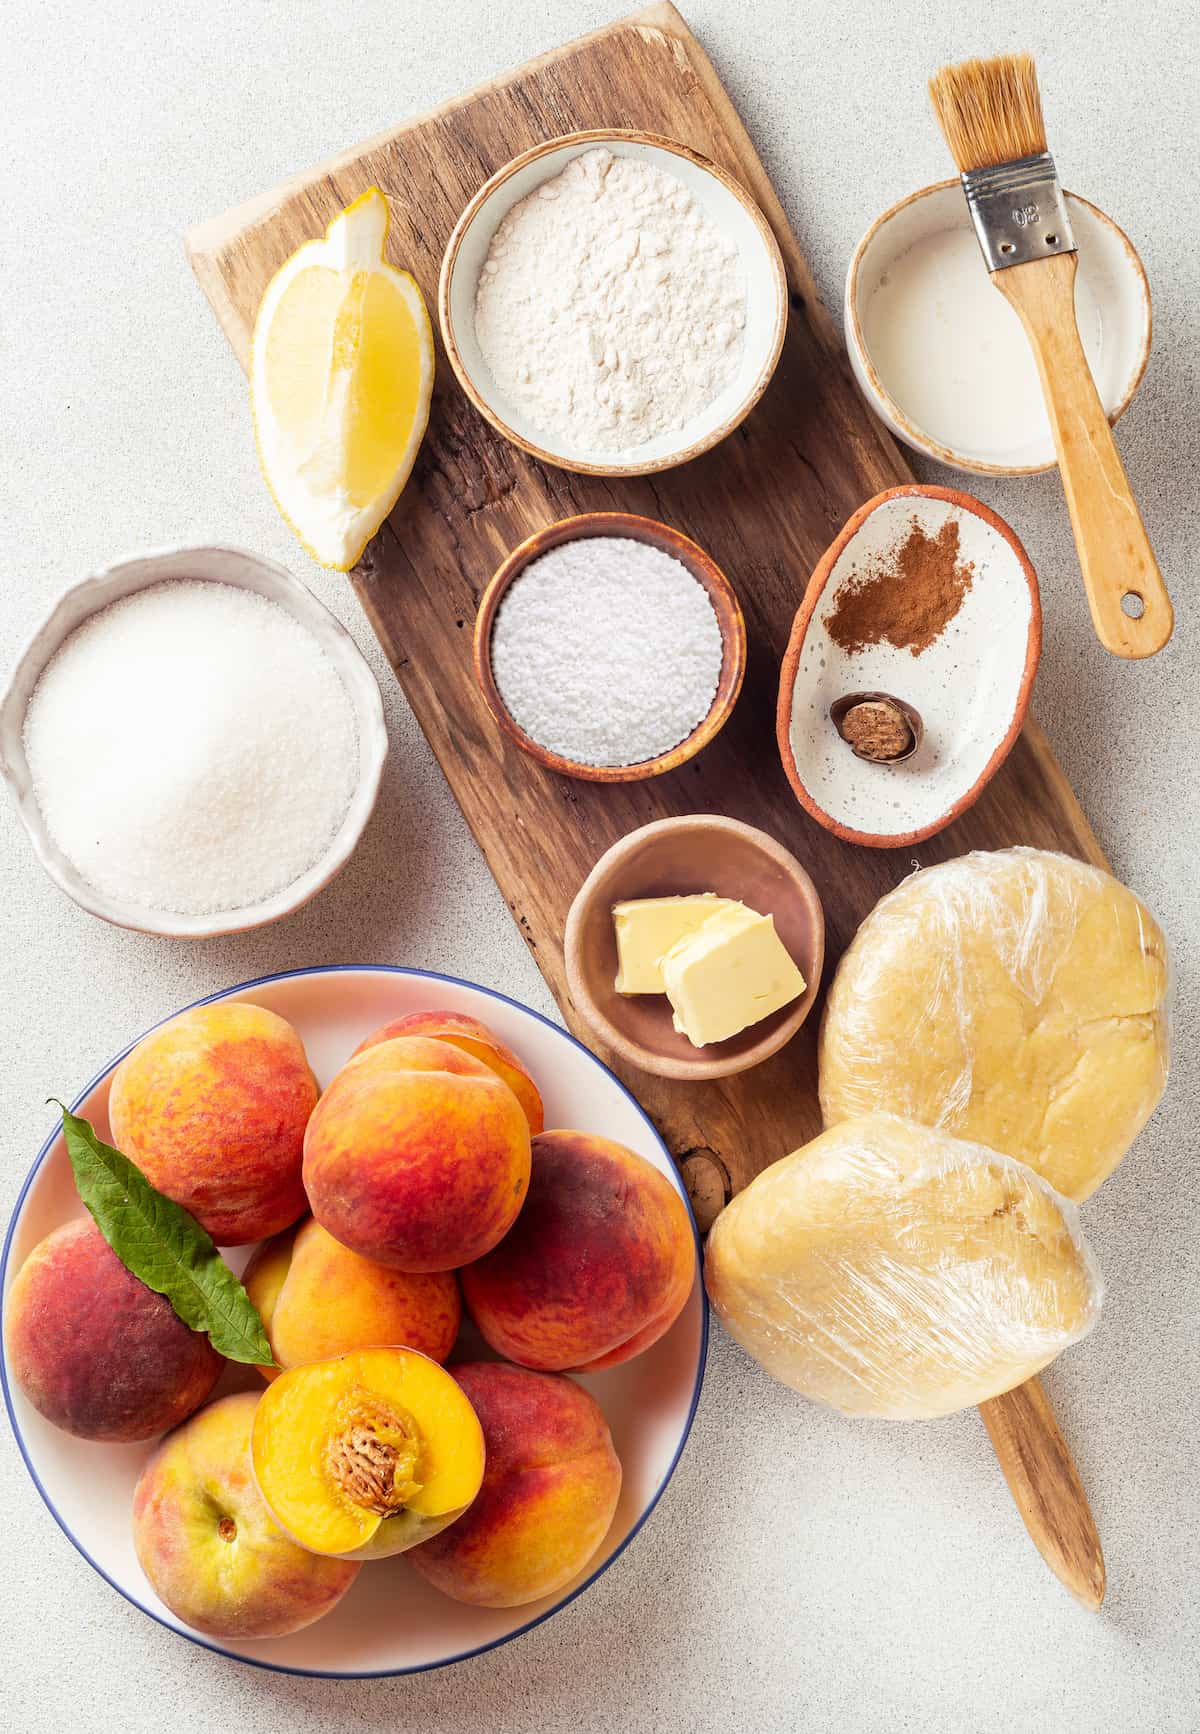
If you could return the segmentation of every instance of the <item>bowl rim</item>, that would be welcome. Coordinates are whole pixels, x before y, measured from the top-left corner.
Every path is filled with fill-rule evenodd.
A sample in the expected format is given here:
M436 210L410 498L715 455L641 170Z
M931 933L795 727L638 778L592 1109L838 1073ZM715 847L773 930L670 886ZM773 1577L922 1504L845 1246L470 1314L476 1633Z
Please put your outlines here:
M40 866L55 886L85 911L115 926L156 937L205 939L231 935L271 923L300 909L330 883L356 849L378 798L388 746L381 692L373 671L352 635L311 589L284 567L234 543L156 545L129 553L92 571L62 589L22 642L0 695L0 773ZM265 594L232 567L241 562L269 577L283 594L271 596L314 636L326 654L336 644L335 666L354 714L359 743L358 775L348 807L327 851L293 882L256 903L203 915L175 915L104 895L64 856L50 835L33 790L22 738L29 697L46 665L78 627L119 597L106 592L132 568L146 566L148 575L122 593L126 596L182 576ZM231 569L218 575L189 569L196 559L231 563ZM88 607L66 626L76 602L87 598ZM154 565L168 562L189 570L153 570ZM36 669L24 699L19 694L34 664Z
M717 445L738 427L760 400L775 372L786 335L789 304L786 271L779 245L770 223L750 193L726 171L694 148L659 134L631 128L593 128L559 135L528 148L496 170L472 196L457 220L444 253L438 281L438 318L443 344L460 387L483 418L507 440L542 463L573 473L625 478L657 473L693 460ZM741 204L760 235L775 291L775 318L769 351L745 397L718 427L675 452L644 462L604 464L569 458L525 438L501 417L477 386L463 360L455 333L450 291L461 247L468 231L495 194L517 171L549 154L580 145L602 145L615 140L660 149L685 160L712 176Z
M885 387L866 342L860 316L860 270L869 245L898 214L920 200L961 184L958 177L948 177L913 191L893 203L873 221L857 243L847 269L844 304L847 346L865 396L913 449L952 468L979 475L1010 477L1048 473L1057 469L1057 458L1039 464L1011 465L988 462L960 452L937 441L915 423ZM1148 276L1139 253L1121 226L1097 205L1078 194L1064 188L1064 196L1084 208L1114 235L1123 248L1139 285L1145 309L1145 327L1135 368L1124 393L1108 417L1110 425L1115 425L1129 407L1143 379L1149 359L1153 333L1153 305Z
M473 658L476 681L491 714L506 736L547 770L581 780L608 784L640 781L680 767L707 746L728 720L743 687L747 661L747 635L742 607L731 582L712 556L684 533L656 520L632 512L585 512L556 520L531 534L509 552L487 584L478 605L473 636ZM491 639L498 608L511 584L535 559L564 543L595 537L623 537L658 547L665 540L674 556L706 591L721 629L723 653L717 688L708 712L685 738L663 754L628 765L590 765L568 759L541 745L524 731L510 713L500 693L491 664Z
M629 1086L569 1029L510 995L467 978L443 972L397 964L332 963L307 965L266 974L214 991L166 1015L131 1040L70 1099L74 1112L145 1036L186 1011L293 978L361 973L395 975L466 987L516 1009L549 1028L587 1055L632 1103L667 1158L669 1172L665 1176L684 1200L695 1254L700 1308L700 1327L695 1380L676 1450L664 1476L640 1515L616 1549L558 1602L508 1632L448 1657L407 1667L334 1672L244 1656L224 1647L223 1640L173 1623L123 1589L75 1535L51 1498L35 1468L18 1423L13 1402L6 1355L0 1350L0 1387L11 1432L25 1468L52 1519L78 1553L111 1589L173 1636L246 1667L270 1673L317 1679L364 1679L397 1678L447 1668L513 1642L549 1620L588 1591L643 1531L675 1474L690 1439L706 1377L710 1330L710 1307L703 1278L704 1246L679 1165L661 1132ZM6 1315L5 1282L19 1221L29 1192L61 1135L61 1125L47 1135L24 1178L7 1225L0 1250L0 1315Z
M622 836L600 855L574 895L564 928L564 958L568 987L574 1004L593 1033L622 1060L656 1076L687 1082L699 1082L735 1075L759 1065L781 1050L798 1032L811 1012L821 989L825 956L825 919L822 899L810 875L792 852L767 832L725 814L698 813L670 816L647 823ZM610 867L632 853L648 837L700 826L706 831L720 830L746 839L778 865L798 886L812 913L814 943L812 968L804 994L797 999L777 1027L734 1056L703 1058L705 1050L697 1049L695 1059L663 1055L625 1035L600 1008L590 990L578 961L582 946L582 926L594 900L599 881Z
M913 482L886 489L865 502L847 521L814 570L797 611L781 666L776 713L776 739L784 771L795 797L812 818L843 841L873 848L901 848L922 842L950 825L977 801L1013 747L1025 721L1042 648L1042 614L1039 583L1032 563L1015 530L985 503L959 489ZM846 825L825 811L808 791L799 774L791 744L790 728L800 657L814 613L841 553L875 510L894 499L915 497L944 501L956 509L974 514L999 533L1012 550L1030 593L1031 610L1022 676L1008 727L974 782L944 813L926 825L894 833L868 833Z

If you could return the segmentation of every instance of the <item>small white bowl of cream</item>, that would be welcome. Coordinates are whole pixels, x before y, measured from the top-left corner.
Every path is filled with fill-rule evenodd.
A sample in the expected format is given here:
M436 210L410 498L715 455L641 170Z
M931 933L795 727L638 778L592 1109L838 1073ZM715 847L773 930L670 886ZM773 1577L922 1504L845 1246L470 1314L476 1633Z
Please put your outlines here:
M298 909L348 861L375 803L387 746L380 691L368 665L346 630L307 589L283 569L234 547L159 549L115 564L70 587L26 645L0 703L0 767L38 859L50 878L82 908L116 925L169 937L209 937L265 924Z
M746 191L720 168L679 142L634 131L593 130L546 141L512 160L481 187L462 213L446 249L439 288L439 319L447 354L465 394L499 432L531 455L556 466L584 473L631 476L667 469L707 451L740 424L765 390L779 357L788 318L787 284L779 247L765 217Z
M1016 475L1054 468L1055 455L1033 355L1015 312L992 284L972 227L959 179L930 185L892 206L868 229L852 256L844 295L847 350L861 390L893 433L916 450L955 468L981 474ZM1128 406L1143 375L1150 349L1152 316L1148 282L1138 254L1122 230L1096 206L1068 192L1071 220L1079 255L1076 300L1079 330L1110 421L1115 422Z

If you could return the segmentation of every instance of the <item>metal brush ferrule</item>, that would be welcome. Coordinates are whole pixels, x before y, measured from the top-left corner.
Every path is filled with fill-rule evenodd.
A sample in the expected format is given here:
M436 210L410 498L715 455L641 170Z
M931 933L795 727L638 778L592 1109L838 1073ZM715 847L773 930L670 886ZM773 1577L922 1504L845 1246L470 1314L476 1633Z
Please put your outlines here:
M962 173L961 179L975 231L990 272L1076 249L1066 203L1050 153L1045 153Z

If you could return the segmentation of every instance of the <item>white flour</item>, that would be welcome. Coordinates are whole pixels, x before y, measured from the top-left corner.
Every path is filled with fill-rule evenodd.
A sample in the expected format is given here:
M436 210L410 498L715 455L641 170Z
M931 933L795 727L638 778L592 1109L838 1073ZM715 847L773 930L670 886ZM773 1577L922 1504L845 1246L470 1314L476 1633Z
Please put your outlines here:
M677 178L645 162L597 148L573 159L565 170L514 206L498 227L482 270L476 298L475 325L482 354L498 387L538 428L578 449L614 450L635 447L660 434L681 430L729 384L739 367L746 310L745 280L737 245L715 225Z
M515 579L497 611L490 650L492 668L501 697L516 722L535 742L578 764L629 765L659 756L683 741L710 711L724 661L721 629L707 592L680 561L651 545L629 538L591 537L568 541L542 555Z

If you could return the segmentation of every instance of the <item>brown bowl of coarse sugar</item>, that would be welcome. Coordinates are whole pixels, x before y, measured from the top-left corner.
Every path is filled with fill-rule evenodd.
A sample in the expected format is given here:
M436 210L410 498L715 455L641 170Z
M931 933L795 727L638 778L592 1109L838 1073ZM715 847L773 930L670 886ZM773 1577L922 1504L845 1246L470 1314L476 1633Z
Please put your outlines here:
M682 533L657 521L626 513L587 513L551 524L516 547L500 566L481 598L474 633L474 670L484 700L504 735L548 770L588 781L621 782L645 779L677 768L700 752L725 725L740 692L746 665L746 630L740 604L729 580L707 553Z

